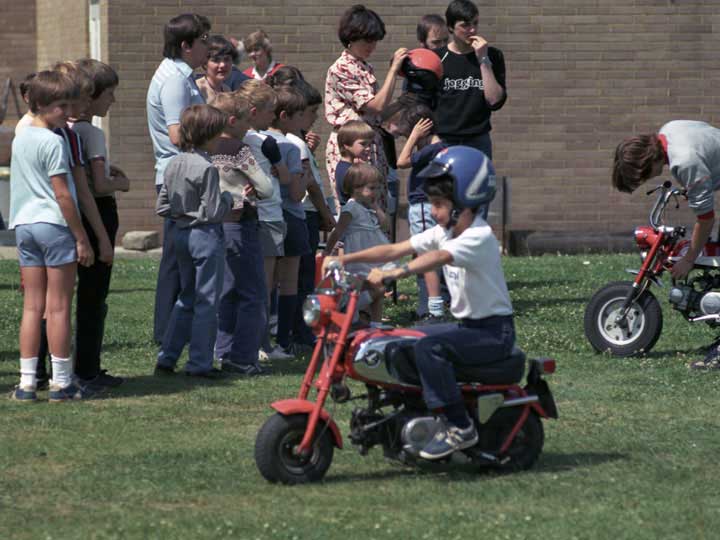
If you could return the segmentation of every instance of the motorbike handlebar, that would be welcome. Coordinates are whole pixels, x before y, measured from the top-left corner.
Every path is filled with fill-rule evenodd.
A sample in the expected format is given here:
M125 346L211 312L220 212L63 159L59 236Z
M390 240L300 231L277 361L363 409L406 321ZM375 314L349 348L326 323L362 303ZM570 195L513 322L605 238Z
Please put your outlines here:
M656 229L660 227L664 212L670 200L674 198L676 202L676 208L679 207L678 197L681 196L687 199L687 192L685 189L673 188L671 181L666 181L662 184L646 192L649 195L659 190L661 191L650 213L650 225Z

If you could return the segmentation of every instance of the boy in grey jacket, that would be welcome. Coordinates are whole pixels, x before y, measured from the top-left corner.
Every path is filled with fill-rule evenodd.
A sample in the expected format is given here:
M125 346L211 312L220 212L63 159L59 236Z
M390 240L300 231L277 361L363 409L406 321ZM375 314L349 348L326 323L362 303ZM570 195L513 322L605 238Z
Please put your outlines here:
M212 106L194 105L184 111L181 118L181 153L172 159L165 170L164 181L157 200L156 211L158 215L171 219L174 224L169 232L176 252L180 272L181 290L168 321L155 369L155 375L171 375L185 345L189 342L189 358L185 368L186 375L207 378L222 377L222 372L213 368L213 351L217 329L217 303L223 280L224 252L222 220L233 207L233 196L228 192L221 192L218 171L212 164L209 157L227 123L227 115Z

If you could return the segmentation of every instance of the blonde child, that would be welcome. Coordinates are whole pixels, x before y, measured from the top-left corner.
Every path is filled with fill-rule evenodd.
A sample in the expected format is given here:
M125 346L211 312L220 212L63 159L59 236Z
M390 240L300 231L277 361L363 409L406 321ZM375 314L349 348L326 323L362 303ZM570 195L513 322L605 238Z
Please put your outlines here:
M375 132L368 124L363 121L357 120L346 122L339 130L337 136L337 141L340 152L341 158L337 165L335 170L334 187L336 199L340 208L348 201L343 186L344 179L348 170L353 163L362 162L368 162L369 160L375 136Z
M379 207L378 200L383 178L381 172L374 166L364 163L357 163L350 166L345 177L344 185L347 202L343 207L336 227L328 237L325 255L330 255L338 241L342 240L346 254L357 252L375 246L389 243L382 229L388 217ZM371 321L373 325L381 324L383 291L379 290L370 290L371 302L370 309ZM369 273L374 265L367 263L358 263L346 266L350 272Z
M53 370L49 394L49 401L63 401L88 397L88 393L73 381L70 348L71 335L70 324L71 307L78 262L86 267L94 263L94 255L80 218L76 191L63 142L52 130L65 127L73 102L78 99L79 90L74 80L66 75L53 71L44 71L37 74L29 84L28 100L33 119L12 142L10 228L15 229L19 260L24 287L23 315L20 330L20 382L10 397L25 402L37 401L36 373L43 315L47 317L47 334Z
M258 229L258 215L256 199L263 200L273 197L273 180L259 165L250 148L243 140L250 126L250 102L237 92L219 94L211 104L228 115L228 123L212 156L213 163L219 172L221 189L231 192L235 200L234 209L223 221L225 253L223 285L218 308L218 329L215 351L216 357L220 359L222 370L250 376L263 374L263 370L258 363L258 355L266 325L266 288L262 253Z

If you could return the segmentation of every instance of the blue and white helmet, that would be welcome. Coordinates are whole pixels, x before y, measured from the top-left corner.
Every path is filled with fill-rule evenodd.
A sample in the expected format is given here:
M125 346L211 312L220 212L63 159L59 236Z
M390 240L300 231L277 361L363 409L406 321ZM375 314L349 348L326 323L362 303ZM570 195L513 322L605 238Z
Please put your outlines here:
M476 208L492 201L496 192L496 177L494 168L489 158L481 151L471 147L459 145L449 147L438 153L429 164L418 174L418 178L433 178L448 175L453 179L453 202L456 208Z

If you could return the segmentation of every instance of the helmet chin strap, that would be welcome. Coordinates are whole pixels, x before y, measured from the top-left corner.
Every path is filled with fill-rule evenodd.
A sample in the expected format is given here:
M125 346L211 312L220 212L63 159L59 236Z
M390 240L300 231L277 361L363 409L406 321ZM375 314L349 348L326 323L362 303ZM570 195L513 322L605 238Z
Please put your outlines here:
M462 209L460 209L455 206L453 206L453 208L451 212L449 221L447 226L446 229L450 229L454 227L457 223L459 219Z

